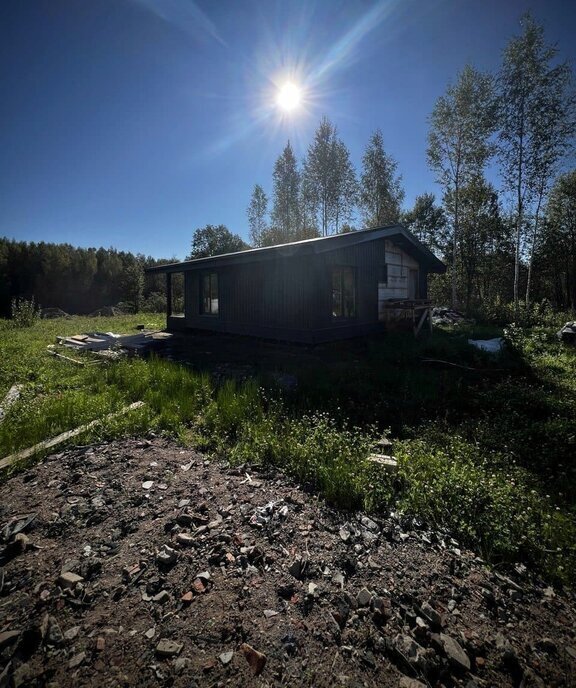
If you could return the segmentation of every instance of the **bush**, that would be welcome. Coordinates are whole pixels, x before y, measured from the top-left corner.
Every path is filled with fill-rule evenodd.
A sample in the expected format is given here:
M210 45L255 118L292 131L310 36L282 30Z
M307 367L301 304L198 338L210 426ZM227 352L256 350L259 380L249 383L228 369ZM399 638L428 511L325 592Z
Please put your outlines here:
M14 298L11 303L12 325L18 328L23 328L32 326L39 318L39 309L35 303L34 296L30 299L22 298Z

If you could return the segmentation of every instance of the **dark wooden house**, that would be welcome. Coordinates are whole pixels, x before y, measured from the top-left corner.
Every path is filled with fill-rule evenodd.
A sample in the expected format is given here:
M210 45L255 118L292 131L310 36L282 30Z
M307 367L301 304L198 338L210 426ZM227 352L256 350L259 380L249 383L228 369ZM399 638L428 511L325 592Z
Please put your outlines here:
M403 226L396 225L232 253L150 268L148 272L165 273L168 299L167 327L171 330L199 329L307 343L321 342L382 331L388 322L402 314L421 327L429 313L427 297L427 277L430 272L444 272L445 266ZM183 297L175 298L175 281L183 285L177 290Z

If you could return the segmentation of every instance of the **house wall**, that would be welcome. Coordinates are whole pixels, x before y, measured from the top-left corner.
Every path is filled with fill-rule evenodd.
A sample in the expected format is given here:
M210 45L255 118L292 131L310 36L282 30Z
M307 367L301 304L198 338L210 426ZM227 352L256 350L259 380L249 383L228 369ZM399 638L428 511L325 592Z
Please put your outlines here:
M388 240L381 239L319 254L294 257L278 257L273 260L227 266L216 269L189 268L185 273L185 318L168 318L168 325L171 329L194 328L311 343L366 334L382 330L378 310L379 296L378 281L383 263L388 263L389 284L395 298L402 298L402 294L407 291L407 270L418 263ZM352 266L356 272L357 315L355 319L335 320L332 316L332 268L336 266ZM201 275L211 271L218 272L219 294L219 315L215 316L202 314L200 289Z

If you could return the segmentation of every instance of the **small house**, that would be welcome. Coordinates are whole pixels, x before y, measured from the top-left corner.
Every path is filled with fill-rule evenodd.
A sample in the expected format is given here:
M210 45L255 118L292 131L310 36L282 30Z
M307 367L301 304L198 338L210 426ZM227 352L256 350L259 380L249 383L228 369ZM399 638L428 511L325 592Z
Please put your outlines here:
M380 332L399 318L411 320L416 332L430 319L430 303L427 299L427 275L446 271L444 264L412 234L400 225L363 230L148 268L149 273L166 273L167 305L167 326L169 330L205 330L304 343L322 342ZM178 292L183 296L176 299L174 286L177 280L182 285Z

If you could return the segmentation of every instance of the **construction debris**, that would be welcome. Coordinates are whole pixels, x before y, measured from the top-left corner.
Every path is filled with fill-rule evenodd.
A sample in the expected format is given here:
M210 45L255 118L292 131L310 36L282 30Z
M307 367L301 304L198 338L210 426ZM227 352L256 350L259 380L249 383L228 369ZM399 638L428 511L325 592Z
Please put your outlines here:
M112 332L97 332L87 333L70 336L58 336L56 340L58 345L78 351L87 351L92 352L102 358L113 359L128 355L143 354L166 340L171 338L173 334L160 330L144 330L134 334L119 334Z
M59 308L43 308L40 312L40 318L44 319L71 318L72 316Z
M565 343L576 345L576 321L572 321L567 323L557 332L557 336L559 340Z
M504 339L501 337L485 340L478 340L468 339L468 344L476 348L491 354L497 355L501 353L504 347Z
M0 460L0 469L6 468L16 461L27 459L40 451L51 448L87 431L91 429L101 422L107 421L143 406L145 402L137 401L118 411L108 414L104 418L94 420L89 423L72 430L63 433L51 439L39 443L27 449L19 451Z
M457 325L470 323L471 321L466 319L464 314L454 309L446 307L436 307L432 309L432 321L434 325Z
M2 421L6 414L9 408L19 399L23 385L19 384L14 384L9 390L0 406L0 422Z

